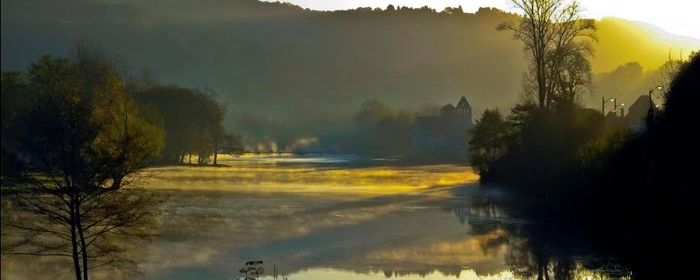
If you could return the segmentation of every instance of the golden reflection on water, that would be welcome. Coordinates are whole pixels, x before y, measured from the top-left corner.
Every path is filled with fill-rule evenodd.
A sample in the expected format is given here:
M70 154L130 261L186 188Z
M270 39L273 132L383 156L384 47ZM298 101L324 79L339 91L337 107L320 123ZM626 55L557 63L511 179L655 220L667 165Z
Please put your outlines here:
M366 196L401 194L409 194L427 190L428 188L462 185L476 182L479 177L471 167L456 165L381 166L340 168L331 166L304 164L282 164L281 159L257 160L252 155L240 158L230 158L222 161L225 167L174 166L151 168L143 173L148 179L147 186L152 189L187 190L205 190L270 193L274 192L316 194L336 194Z
M475 182L479 179L470 167L455 165L384 166L355 166L334 162L328 163L328 158L248 156L223 160L224 167L177 166L152 168L145 171L147 188L157 190L167 198L160 224L160 232L145 248L131 248L145 279L233 279L242 263L253 258L262 258L268 267L273 264L290 275L289 279L385 279L389 277L409 279L522 279L511 272L505 260L512 246L497 242L509 234L499 227L476 233L465 220L476 216L508 220L506 216L471 203L464 207L454 206L453 186L464 186ZM70 271L64 262L32 261L34 266L24 266L30 259L2 259L3 279L41 279L48 271L62 279L70 279ZM573 279L604 279L600 274L580 268ZM134 279L96 270L93 279ZM484 244L503 244L489 247Z

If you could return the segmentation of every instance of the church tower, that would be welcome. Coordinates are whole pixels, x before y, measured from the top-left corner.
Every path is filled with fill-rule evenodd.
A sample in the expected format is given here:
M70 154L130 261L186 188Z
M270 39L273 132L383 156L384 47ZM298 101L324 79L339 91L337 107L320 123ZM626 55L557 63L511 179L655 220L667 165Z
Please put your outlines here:
M456 114L460 117L464 118L470 126L472 123L472 109L469 103L466 98L466 97L463 96L456 107Z

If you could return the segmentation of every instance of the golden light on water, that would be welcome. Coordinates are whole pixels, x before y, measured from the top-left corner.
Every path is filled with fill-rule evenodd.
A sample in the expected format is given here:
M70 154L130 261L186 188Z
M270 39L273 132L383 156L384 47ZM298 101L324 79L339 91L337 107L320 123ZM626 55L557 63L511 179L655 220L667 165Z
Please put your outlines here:
M508 257L527 248L517 245L523 242L502 226L480 231L471 230L474 225L459 219L489 219L511 224L521 222L480 204L452 194L453 186L463 186L477 181L478 177L471 168L460 165L372 166L348 164L352 161L323 164L334 157L297 157L289 155L253 155L239 158L223 158L224 167L178 166L151 168L145 172L154 177L145 183L147 188L161 190L167 200L164 205L159 234L146 248L131 248L130 254L142 261L140 265L148 279L176 279L181 275L220 275L222 280L234 274L231 267L250 260L251 256L264 258L266 264L274 264L289 274L289 279L385 279L389 277L405 279L523 279L507 263ZM60 271L57 263L40 264L42 269L16 265L26 260L3 260L3 269L7 275L43 275L47 270ZM601 272L587 269L577 264L572 273L575 279L606 279ZM130 279L98 270L93 279Z
M146 185L151 189L196 190L274 193L275 192L313 194L335 194L367 196L398 194L409 194L435 188L469 184L478 181L478 176L471 167L456 165L437 165L362 167L339 168L308 165L282 165L280 159L270 158L261 161L249 156L238 159L225 160L226 167L200 167L180 166L151 168L144 172L150 177Z

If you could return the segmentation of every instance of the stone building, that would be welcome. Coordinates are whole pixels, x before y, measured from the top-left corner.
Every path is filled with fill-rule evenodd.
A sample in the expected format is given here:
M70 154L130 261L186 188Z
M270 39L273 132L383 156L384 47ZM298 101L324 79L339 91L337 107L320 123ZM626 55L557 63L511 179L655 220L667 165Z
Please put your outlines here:
M467 134L469 129L473 126L472 117L472 109L466 97L462 97L458 102L456 107L451 104L444 105L440 111L440 115L436 116L418 116L412 129L412 147L415 156L420 158L438 160L450 160L459 161L465 159L467 152Z

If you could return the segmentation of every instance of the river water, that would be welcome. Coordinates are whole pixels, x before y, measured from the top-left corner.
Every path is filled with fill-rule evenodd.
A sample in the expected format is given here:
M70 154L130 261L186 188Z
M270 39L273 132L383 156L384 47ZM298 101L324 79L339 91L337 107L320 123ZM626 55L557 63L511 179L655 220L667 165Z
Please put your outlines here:
M150 242L130 249L141 273L124 276L96 271L94 278L165 279L236 279L243 275L237 271L248 260L262 260L266 275L263 279L272 279L275 270L291 279L536 279L541 266L552 276L568 274L573 279L602 279L627 276L626 272L609 260L592 255L574 254L544 258L525 233L533 224L508 212L509 197L497 188L483 187L477 183L478 177L470 167L461 165L407 165L390 161L341 156L251 155L221 160L227 167L200 167L184 166L151 168L145 174L147 188L162 193L166 199L157 234ZM3 259L3 279L60 279L70 277L69 266L24 267L15 259ZM36 259L20 259L40 264Z

